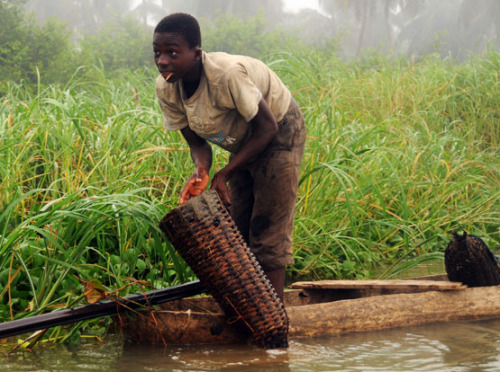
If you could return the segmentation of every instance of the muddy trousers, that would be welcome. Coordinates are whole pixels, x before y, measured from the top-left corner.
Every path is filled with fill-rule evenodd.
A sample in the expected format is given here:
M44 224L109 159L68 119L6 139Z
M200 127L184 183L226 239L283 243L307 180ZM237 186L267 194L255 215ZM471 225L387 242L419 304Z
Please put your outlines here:
M275 137L258 158L251 162L245 167L235 172L229 180L229 187L231 195L231 214L234 220L249 246L266 272L271 272L293 263L292 241L293 223L300 170L303 155L306 136L306 131L303 114L296 102L292 99L289 109L283 119L278 123L279 131Z

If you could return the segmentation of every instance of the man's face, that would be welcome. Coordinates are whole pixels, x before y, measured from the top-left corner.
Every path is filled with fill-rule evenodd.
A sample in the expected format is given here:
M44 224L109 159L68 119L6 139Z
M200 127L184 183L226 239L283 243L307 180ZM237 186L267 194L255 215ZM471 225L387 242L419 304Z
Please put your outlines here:
M154 60L157 67L162 76L170 82L174 82L179 80L190 81L199 79L199 70L197 67L201 57L201 49L197 46L191 49L188 43L181 34L167 32L169 33L155 33L153 37Z

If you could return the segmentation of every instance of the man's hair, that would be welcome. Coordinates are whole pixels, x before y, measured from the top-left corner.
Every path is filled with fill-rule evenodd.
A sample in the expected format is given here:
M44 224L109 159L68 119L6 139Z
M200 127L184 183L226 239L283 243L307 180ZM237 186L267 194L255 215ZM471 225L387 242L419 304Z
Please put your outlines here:
M199 24L197 20L192 16L188 14L182 13L174 13L165 17L159 22L155 28L154 33L176 33L181 35L185 38L188 43L190 48L193 48L197 46L201 46L201 33Z

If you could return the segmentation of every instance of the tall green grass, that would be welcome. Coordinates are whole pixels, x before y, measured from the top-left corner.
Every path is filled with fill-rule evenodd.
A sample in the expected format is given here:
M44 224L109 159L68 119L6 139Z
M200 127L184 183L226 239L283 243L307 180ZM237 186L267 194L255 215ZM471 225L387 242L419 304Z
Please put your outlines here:
M154 75L134 75L135 81L100 84L78 83L66 88L50 86L32 95L16 84L6 84L2 95L0 163L0 280L2 284L0 294L0 317L4 320L20 316L27 310L41 312L52 306L65 306L83 293L83 287L75 276L83 280L100 280L110 291L127 285L129 278L145 280L157 289L195 278L190 270L175 252L158 229L158 220L170 209L176 206L182 181L190 171L185 165L187 152L178 134L163 133L154 98ZM137 286L129 286L119 294L141 291Z
M482 237L493 250L499 246L500 206L499 140L500 96L500 53L493 52L462 65L430 57L421 61L372 57L351 63L317 56L269 56L267 61L291 89L305 114L308 134L299 192L294 233L295 265L289 268L289 278L370 278L378 267L387 267L384 277L428 259L442 259L451 232L464 230ZM15 83L0 83L0 319L5 320L75 303L84 290L78 279L100 281L111 291L126 286L130 278L146 280L156 289L195 278L158 229L159 219L178 204L179 192L192 169L188 149L179 134L162 131L162 118L154 93L154 71L125 72L122 80L100 78L88 83L76 77L66 86L51 85L32 92ZM228 157L217 149L215 167L219 169ZM141 290L137 285L123 288L121 295Z
M419 63L405 59L392 60L378 57L347 63L335 59L297 58L290 57L275 62L274 66L288 82L305 112L309 138L304 163L296 222L295 239L296 263L290 272L297 277L366 277L372 275L372 267L392 265L395 273L398 267L431 259L442 259L451 232L465 230L483 237L492 249L498 248L500 239L500 158L498 150L500 135L500 84L499 80L500 54L492 51L488 56L459 65L430 56Z

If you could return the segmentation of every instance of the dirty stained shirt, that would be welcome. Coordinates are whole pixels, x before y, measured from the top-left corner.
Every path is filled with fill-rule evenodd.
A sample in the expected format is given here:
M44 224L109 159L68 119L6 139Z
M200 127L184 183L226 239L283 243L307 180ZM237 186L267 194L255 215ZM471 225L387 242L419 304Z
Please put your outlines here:
M281 121L286 113L291 101L291 94L274 72L261 61L247 56L232 55L221 52L207 53L202 51L202 73L199 85L195 93L187 99L183 87L182 81L168 84L160 74L156 81L156 92L164 118L164 127L168 130L179 130L188 126L201 137L235 154L241 145L249 135L251 128L249 123L256 115L258 111L258 104L262 98L266 101L277 122Z

